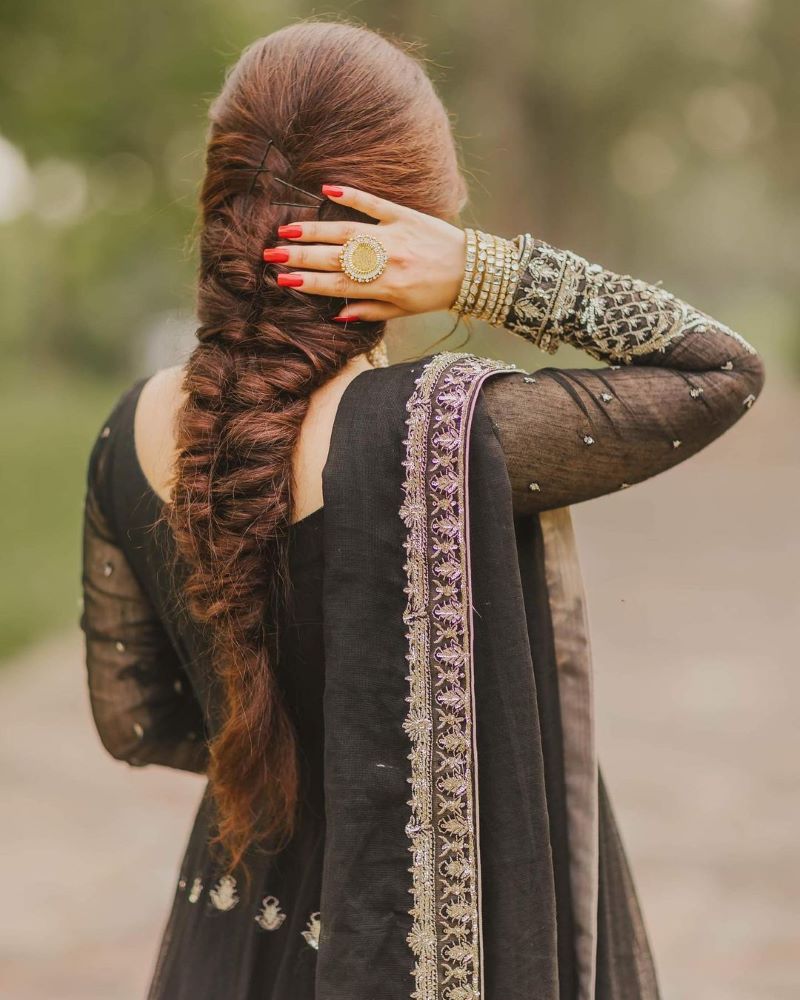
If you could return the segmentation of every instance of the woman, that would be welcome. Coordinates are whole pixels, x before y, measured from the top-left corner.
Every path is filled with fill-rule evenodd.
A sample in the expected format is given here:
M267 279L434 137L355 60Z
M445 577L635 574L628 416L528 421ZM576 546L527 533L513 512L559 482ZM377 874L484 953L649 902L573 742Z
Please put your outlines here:
M526 998L654 998L659 993L634 889L594 757L589 649L568 505L639 483L694 454L736 422L760 393L764 370L753 348L735 333L656 286L615 273L523 233L510 241L456 225L466 194L446 113L419 62L401 47L365 29L340 23L301 22L258 41L243 54L213 105L201 206L198 344L185 366L139 381L119 400L91 451L85 521L83 624L94 718L105 746L118 759L208 773L208 783L184 857L149 997L302 1000ZM525 372L492 359L447 352L382 368L380 354L387 319L441 309L482 318L551 352L566 341L603 363L603 368Z

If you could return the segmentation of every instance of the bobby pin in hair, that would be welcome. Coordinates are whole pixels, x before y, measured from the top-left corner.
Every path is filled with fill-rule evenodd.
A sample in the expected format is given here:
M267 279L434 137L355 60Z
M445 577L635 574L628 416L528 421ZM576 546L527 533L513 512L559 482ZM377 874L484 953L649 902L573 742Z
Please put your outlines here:
M258 167L255 169L248 192L248 196L252 194L255 186L256 180L260 173L269 171L265 164L269 152L274 144L274 140L270 137ZM244 169L251 169L249 168L241 168Z
M324 202L324 198L314 194L302 188L296 186L273 174L273 179L294 190L307 195L319 203ZM293 202L273 201L274 204L291 206L296 207L313 207L306 204Z
M248 192L248 196L252 195L258 176L262 173L271 173L270 169L266 165L266 161L271 148L277 148L272 138L270 138L265 149L258 167L254 168L242 166L233 169L253 170L253 175ZM272 173L272 178L283 185L307 196L315 201L318 209L325 200L324 198L295 185ZM301 208L310 208L314 206L304 203L286 201L273 201L273 204Z

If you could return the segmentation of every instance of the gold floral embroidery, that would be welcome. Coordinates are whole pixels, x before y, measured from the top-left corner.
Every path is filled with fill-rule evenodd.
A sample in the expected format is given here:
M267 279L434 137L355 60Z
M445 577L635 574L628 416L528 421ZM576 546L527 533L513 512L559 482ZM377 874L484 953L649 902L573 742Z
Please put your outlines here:
M515 295L504 322L507 328L524 336L548 353L554 353L563 341L599 360L631 363L635 357L661 350L690 330L703 332L704 326L712 326L728 335L752 354L755 350L740 335L679 299L658 285L608 270L570 251L557 249L540 240L532 240L533 248L528 260L521 264Z
M406 827L412 858L412 927L407 939L415 959L413 1000L476 1000L482 993L479 860L477 838L477 777L474 740L471 623L467 545L465 461L469 415L482 379L492 372L516 367L467 354L444 352L428 363L420 375L407 405L404 500L399 513L406 527L406 610L409 674L408 709L404 727L410 741L411 815Z

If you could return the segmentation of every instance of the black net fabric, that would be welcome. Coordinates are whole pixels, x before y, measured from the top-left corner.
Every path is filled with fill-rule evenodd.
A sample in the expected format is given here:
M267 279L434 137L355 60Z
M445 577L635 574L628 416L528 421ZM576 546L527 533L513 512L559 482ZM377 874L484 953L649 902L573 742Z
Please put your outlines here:
M545 367L489 380L481 391L507 465L516 517L523 518L626 488L684 461L732 426L756 400L765 378L760 358L739 335L653 285L620 276L535 240L506 319L507 329L549 350L562 341L583 349L606 367L570 370ZM280 623L279 676L301 747L302 795L298 835L280 855L250 852L251 882L226 878L208 843L214 827L212 800L205 794L176 877L175 895L152 982L149 1000L311 1000L316 997L316 959L320 929L319 899L325 840L323 784L324 717L323 509L292 526L289 547L293 602ZM181 611L179 579L171 574L172 540L159 518L161 504L138 465L132 428L141 380L121 397L94 443L89 463L84 519L82 624L92 710L103 745L116 758L135 766L154 764L203 773L207 766L207 741L214 733L221 702L214 678L208 637ZM601 907L605 914L598 946L597 998L656 997L657 991L621 843L610 819L601 846ZM558 759L558 681L552 670L541 675L539 709L547 778L559 943L559 978L547 997L574 997L570 915L563 807L563 775ZM634 993L616 976L624 955L635 954L646 987ZM535 592L528 590L530 629L538 629ZM387 987L386 997L408 996L409 984Z
M529 374L490 381L482 390L505 452L514 493L514 506L517 513L530 513L571 505L633 486L690 458L729 428L744 414L761 390L763 371L760 360L719 328L713 326L691 331L661 351L639 358L631 366L578 369L541 368Z
M101 433L91 454L88 487L85 501L83 543L83 610L81 622L84 633L91 707L98 731L106 750L117 759L135 766L158 764L195 772L205 772L207 762L205 719L178 651L172 642L155 605L146 592L125 549L125 528L114 525L110 494L114 472L115 448L110 440L112 425L116 431L127 406L118 407Z
M173 904L164 931L149 994L153 998L313 998L319 928L318 917L324 838L322 786L324 656L322 630L322 545L324 512L321 508L291 527L288 565L293 585L293 607L281 609L279 680L300 741L302 782L297 836L279 856L254 847L246 859L251 879L225 877L223 858L209 843L216 830L213 802L205 789L177 874ZM91 454L84 516L82 616L91 707L102 744L116 758L137 767L153 763L203 774L208 764L207 743L219 719L221 699L214 680L209 639L184 612L179 593L180 567L174 567L173 540L160 516L163 505L146 480L137 459L132 427L142 380L125 393L106 421Z
M551 352L563 342L583 351L607 366L588 369L541 368L517 378L489 381L483 392L506 455L517 512L534 512L567 506L632 486L690 458L729 428L753 405L763 386L764 370L760 357L742 336L656 285L599 267L573 254L534 240L534 250L520 278L506 322L507 328Z

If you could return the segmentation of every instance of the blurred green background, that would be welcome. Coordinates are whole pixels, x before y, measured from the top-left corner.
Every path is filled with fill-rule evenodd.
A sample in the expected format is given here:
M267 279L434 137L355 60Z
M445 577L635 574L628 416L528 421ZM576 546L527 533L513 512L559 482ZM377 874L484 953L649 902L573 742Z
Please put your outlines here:
M244 44L301 16L336 13L422 42L434 78L454 116L474 197L464 221L509 236L525 230L613 267L656 281L738 329L762 351L771 370L800 372L800 307L796 292L800 189L800 76L797 71L800 6L796 0L672 0L671 4L625 0L606 5L586 0L507 0L310 5L286 0L141 0L137 3L3 0L0 9L0 386L3 574L0 578L0 658L60 625L77 620L80 515L85 466L91 442L121 387L184 352L192 322L194 267L191 239L208 101ZM529 367L545 361L498 331L478 330L469 348L518 360ZM461 330L447 347L463 342Z
M650 483L576 507L575 518L591 613L600 752L629 844L666 996L717 1000L796 1000L799 879L796 727L800 536L795 523L800 477L800 307L797 258L800 241L800 2L794 0L401 0L312 5L296 0L0 0L0 566L0 775L7 868L0 926L0 999L127 1000L144 996L189 819L202 792L200 780L165 768L127 769L102 752L89 712L79 617L81 514L88 452L118 394L135 378L183 358L192 346L195 267L193 231L209 102L245 44L302 16L343 16L418 42L454 119L473 196L463 221L509 237L526 230L612 268L655 281L736 328L761 351L768 367L765 395L730 436ZM552 359L511 334L478 326L458 329L445 344L507 358L527 367L587 364L585 356L565 350ZM453 323L449 315L394 324L388 343L393 361L428 351Z

